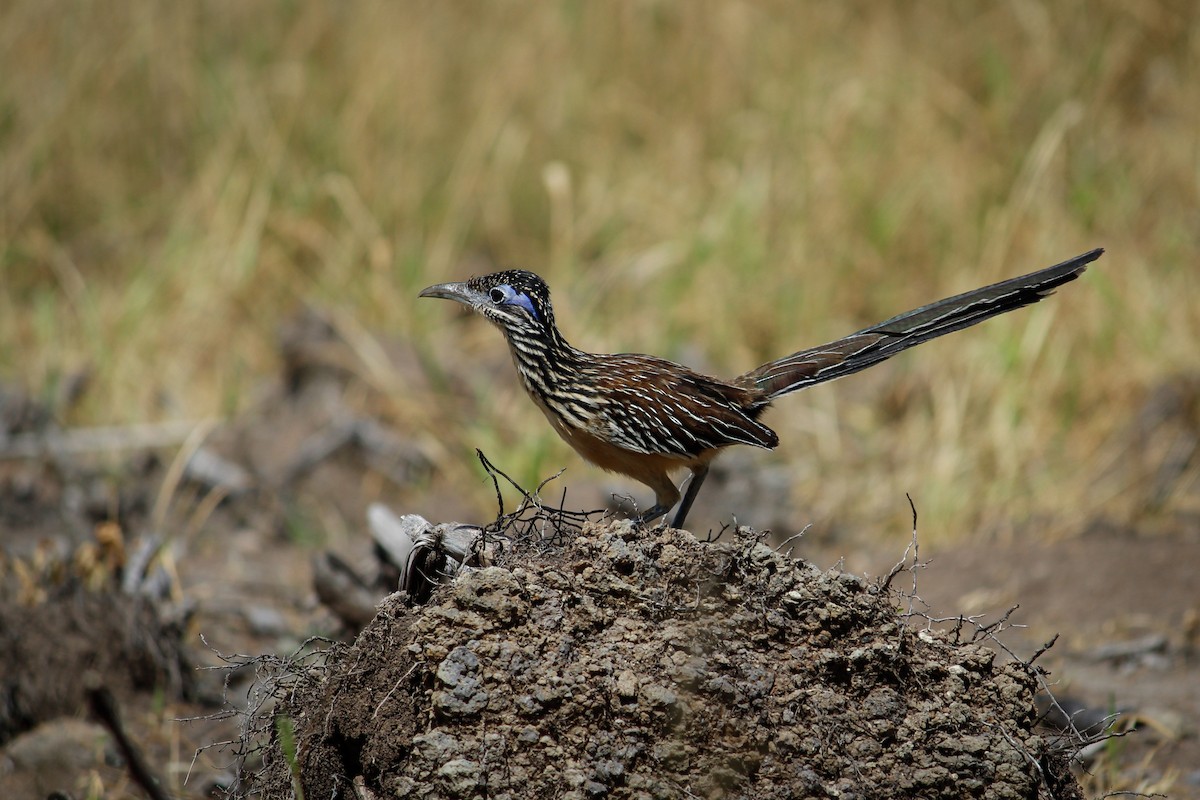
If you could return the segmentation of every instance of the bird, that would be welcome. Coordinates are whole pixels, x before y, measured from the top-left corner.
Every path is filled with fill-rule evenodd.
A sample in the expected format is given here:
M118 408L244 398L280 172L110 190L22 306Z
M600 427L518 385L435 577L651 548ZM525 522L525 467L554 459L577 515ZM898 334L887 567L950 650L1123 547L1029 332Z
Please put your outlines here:
M1098 248L1056 265L927 304L823 345L795 352L728 380L711 377L657 356L631 353L609 354L585 352L569 344L557 326L547 283L535 273L524 269L507 270L427 287L418 295L460 302L498 327L505 337L523 387L559 435L586 461L644 484L654 492L656 502L636 518L646 526L679 504L671 527L682 528L714 458L727 447L742 444L772 450L780 443L777 434L759 418L778 397L865 369L921 343L1042 300L1060 286L1079 277L1104 251ZM685 468L691 474L683 494L671 475Z

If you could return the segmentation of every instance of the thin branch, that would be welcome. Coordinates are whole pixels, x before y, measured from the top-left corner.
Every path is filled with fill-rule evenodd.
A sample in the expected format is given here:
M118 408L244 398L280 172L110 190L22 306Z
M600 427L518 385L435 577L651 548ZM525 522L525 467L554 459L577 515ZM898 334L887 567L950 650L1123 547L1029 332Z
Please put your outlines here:
M121 721L116 699L107 687L98 684L87 688L86 694L92 713L109 731L121 752L132 779L153 800L171 800L159 779L146 761L140 749L126 731Z

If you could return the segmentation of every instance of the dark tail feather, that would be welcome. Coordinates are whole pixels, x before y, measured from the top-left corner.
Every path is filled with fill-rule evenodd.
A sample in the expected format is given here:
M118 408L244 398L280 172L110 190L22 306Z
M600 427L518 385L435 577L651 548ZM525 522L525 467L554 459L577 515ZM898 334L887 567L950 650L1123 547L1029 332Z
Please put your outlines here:
M1052 293L1055 288L1076 278L1104 252L1099 248L1057 265L939 301L902 314L831 343L799 352L764 365L742 376L742 381L751 382L769 401L782 395L857 372L918 344L973 325L991 317L1035 303Z

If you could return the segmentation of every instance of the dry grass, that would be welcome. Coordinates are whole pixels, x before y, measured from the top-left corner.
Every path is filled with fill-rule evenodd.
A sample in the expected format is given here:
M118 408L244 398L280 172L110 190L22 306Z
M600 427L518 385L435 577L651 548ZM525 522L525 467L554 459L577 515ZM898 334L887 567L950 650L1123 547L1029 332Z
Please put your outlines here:
M465 378L482 402L479 420L464 423L433 396L393 396L397 426L464 430L438 458L450 481L463 479L475 444L529 484L567 464L575 481L589 476L514 387L498 335L483 325L455 325L445 305L415 301L420 286L500 265L533 267L551 280L569 338L584 348L655 352L727 375L953 292L1049 264L1100 244L1109 254L1052 302L920 349L870 373L783 401L770 418L785 443L772 457L788 464L813 520L907 532L906 490L914 494L933 538L1049 518L1060 531L1095 515L1129 516L1132 489L1093 491L1092 480L1111 440L1163 376L1196 368L1200 159L1200 6L1164 0L965 5L946 1L900 6L865 3L302 3L110 4L15 0L0 10L0 376L49 392L70 371L92 364L96 384L67 422L81 424L204 416L236 410L274 363L275 327L302 303L333 309L382 336L403 336ZM481 512L491 506L491 488L474 473L469 489Z

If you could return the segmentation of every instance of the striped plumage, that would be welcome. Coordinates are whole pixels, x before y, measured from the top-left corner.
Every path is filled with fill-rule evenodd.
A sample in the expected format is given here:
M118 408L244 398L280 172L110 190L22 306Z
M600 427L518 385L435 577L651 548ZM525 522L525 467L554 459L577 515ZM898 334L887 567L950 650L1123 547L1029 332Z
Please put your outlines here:
M725 447L739 443L771 449L779 443L776 433L758 420L761 413L779 396L862 370L915 345L1042 299L1058 286L1075 279L1104 251L1096 249L1061 264L929 304L825 345L797 352L727 381L705 376L665 359L639 354L590 354L570 346L556 326L548 288L540 276L525 270L506 271L424 289L420 296L457 300L489 319L504 332L522 384L562 438L591 463L642 482L654 490L656 503L639 517L646 523L666 513L681 497L670 473L686 467L693 475L672 525L680 528L714 457Z

